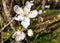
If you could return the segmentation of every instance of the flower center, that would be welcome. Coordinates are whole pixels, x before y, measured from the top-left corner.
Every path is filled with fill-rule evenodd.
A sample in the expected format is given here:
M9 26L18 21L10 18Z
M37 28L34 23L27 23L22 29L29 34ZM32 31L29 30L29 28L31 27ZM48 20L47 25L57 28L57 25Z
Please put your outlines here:
M27 13L23 13L25 14L22 16L27 17Z

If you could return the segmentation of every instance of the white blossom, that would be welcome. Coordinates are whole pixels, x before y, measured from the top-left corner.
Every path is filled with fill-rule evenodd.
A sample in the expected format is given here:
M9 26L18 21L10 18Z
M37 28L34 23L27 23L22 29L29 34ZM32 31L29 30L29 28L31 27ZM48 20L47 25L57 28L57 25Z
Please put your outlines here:
M30 19L29 18L25 18L25 20L21 22L21 25L26 28L30 25Z
M16 4L13 8L16 13L19 14L23 14L23 9L17 5Z
M28 31L28 36L33 36L33 32L30 28Z
M41 10L39 10L38 14L42 14L44 12Z
M35 18L37 16L38 12L35 10L34 10L30 12L29 17L30 18Z
M50 5L45 5L45 8L50 8Z
M14 17L15 20L20 21L21 21L21 25L25 28L27 28L30 24L30 18L35 18L37 16L38 12L36 10L30 11L33 4L33 1L29 1L31 2L27 1L25 7L23 9L17 5L14 6L14 11L18 14L20 14L16 17Z
M13 35L12 38L15 38L16 41L20 41L24 40L24 39L26 36L24 32L20 31L16 31Z

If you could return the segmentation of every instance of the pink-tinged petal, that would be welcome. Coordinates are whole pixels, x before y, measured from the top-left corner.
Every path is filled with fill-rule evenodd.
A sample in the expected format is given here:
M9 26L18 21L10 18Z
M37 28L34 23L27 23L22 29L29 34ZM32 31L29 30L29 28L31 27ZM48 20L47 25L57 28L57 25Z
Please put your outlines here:
M22 38L21 36L22 41L26 36L24 32L21 32Z
M26 6L30 9L33 5L33 1L29 1L31 2L27 1L26 4Z
M26 36L24 32L20 31L16 31L12 36L13 39L14 37L16 41L20 41L24 40L24 39Z
M26 12L27 14L31 11L30 10L29 8L25 6L24 8L24 12Z
M24 16L23 18L21 15L17 15L19 16L12 18L15 20L20 21L24 20Z
M16 4L13 8L16 13L19 14L23 14L23 9L17 5Z
M24 21L21 22L21 24L24 28L28 28L28 27L30 24L30 19L29 18L25 18Z
M31 18L35 18L38 14L39 13L35 10L31 11L28 17Z
M19 34L20 34L20 31L16 31L12 36L13 39L16 33Z

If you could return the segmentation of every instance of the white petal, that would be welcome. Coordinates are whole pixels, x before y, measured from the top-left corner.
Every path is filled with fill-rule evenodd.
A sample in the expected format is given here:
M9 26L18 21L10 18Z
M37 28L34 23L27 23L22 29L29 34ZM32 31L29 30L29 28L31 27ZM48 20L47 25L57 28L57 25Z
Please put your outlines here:
M15 37L16 34L20 34L20 31L16 31L12 36L12 38L16 38Z
M31 18L35 18L38 14L39 13L35 10L34 10L30 12L29 17Z
M21 37L22 41L26 36L24 32L20 33L22 34L22 39Z
M24 39L26 36L24 32L20 31L16 31L13 35L13 37L14 37L16 41L20 41L24 40Z
M50 5L45 5L45 8L50 8Z
M18 17L14 17L14 20L20 21L25 20L23 19L25 18L20 15L16 16Z
M44 12L41 10L39 10L38 14L42 14Z
M21 31L17 31L15 35L15 40L17 41L21 41L21 37L20 39L21 35Z
M33 32L30 28L28 31L28 36L33 36Z
M31 2L27 1L26 4L26 6L24 8L24 12L26 12L28 14L29 13L31 8L33 5L33 1L29 1Z
M30 8L33 6L33 1L29 1L31 2L27 1L26 4L27 7Z
M27 28L30 24L30 19L29 18L25 18L25 20L21 22L21 25L25 28Z
M24 8L24 12L26 12L27 14L31 11L30 10L29 8L25 6Z
M16 13L19 14L23 14L23 9L17 5L16 4L13 8Z

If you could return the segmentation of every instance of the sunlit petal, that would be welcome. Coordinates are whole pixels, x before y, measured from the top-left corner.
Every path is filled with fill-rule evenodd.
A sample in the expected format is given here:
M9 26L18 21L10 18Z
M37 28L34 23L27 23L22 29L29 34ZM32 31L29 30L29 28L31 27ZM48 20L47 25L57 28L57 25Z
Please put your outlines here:
M16 41L20 41L24 40L24 39L26 36L24 32L20 31L16 31L12 36L13 39L14 37Z
M28 31L28 36L33 36L33 32L30 28Z
M36 17L38 14L39 13L35 10L34 10L30 12L29 17L32 18Z
M21 22L21 25L25 28L27 28L30 24L30 19L29 18L25 18L24 21Z
M27 1L26 4L27 7L30 8L33 6L33 1L29 1L31 2Z
M22 41L26 36L24 32L21 32L22 38L21 36Z
M50 8L50 5L45 5L45 8Z
M16 17L14 17L14 20L20 21L25 20L23 19L25 18L20 15Z
M17 5L16 4L13 8L16 13L19 14L23 14L23 9Z
M30 10L29 8L25 6L24 8L24 12L26 12L27 14L31 11Z

